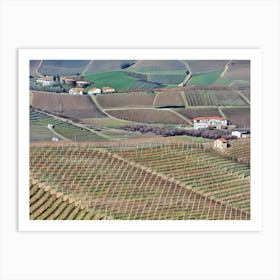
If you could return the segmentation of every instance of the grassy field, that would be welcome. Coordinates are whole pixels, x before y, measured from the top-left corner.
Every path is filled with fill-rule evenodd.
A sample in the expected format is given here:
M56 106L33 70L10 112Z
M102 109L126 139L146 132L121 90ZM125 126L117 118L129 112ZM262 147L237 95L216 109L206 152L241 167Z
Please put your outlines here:
M216 70L218 71L213 71L204 73L200 73L194 74L193 75L189 83L191 85L212 85L220 76L223 71L224 70Z
M123 90L130 89L137 82L136 78L126 76L123 71L106 71L108 72L97 73L93 74L85 75L85 78L94 82L94 85L88 88L89 89L93 87L96 87L101 88L104 86L108 86L112 87L117 90Z
M53 135L55 133L46 134L46 129L50 131L47 127L49 123L54 126L53 130L59 134L70 140L79 142L90 141L103 141L108 140L88 130L74 125L68 122L63 121L50 116L41 112L36 111L30 108L30 142L45 141L51 141L52 137L58 137ZM44 133L41 132L44 131Z

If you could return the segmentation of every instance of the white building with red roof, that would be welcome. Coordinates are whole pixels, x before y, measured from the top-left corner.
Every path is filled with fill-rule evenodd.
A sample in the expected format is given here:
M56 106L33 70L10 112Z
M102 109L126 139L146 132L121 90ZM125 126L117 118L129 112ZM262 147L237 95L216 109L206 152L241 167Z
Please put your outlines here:
M78 95L83 95L84 91L84 89L82 88L72 88L69 90L69 94Z
M218 129L220 129L229 125L230 125L230 122L225 118L217 116L214 116L210 117L198 117L193 119L193 126L195 129L199 129L208 128L209 126L214 127Z
M100 94L101 93L101 89L99 88L93 87L95 88L90 89L88 92L89 95L93 95Z
M43 86L51 86L57 83L58 82L54 81L53 77L45 76L47 77L40 78L36 80L37 83L42 85Z
M105 86L102 88L102 92L105 93L114 93L115 91L115 89L111 87L107 86Z

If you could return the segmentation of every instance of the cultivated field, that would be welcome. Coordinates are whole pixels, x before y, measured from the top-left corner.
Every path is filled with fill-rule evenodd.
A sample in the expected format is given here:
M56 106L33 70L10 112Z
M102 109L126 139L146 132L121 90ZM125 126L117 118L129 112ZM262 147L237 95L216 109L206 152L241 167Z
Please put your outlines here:
M216 108L209 107L207 108L203 108L187 107L189 108L177 109L176 110L177 112L186 117L190 119L192 119L198 117L217 116L221 116L219 110Z
M51 113L67 117L72 119L93 118L103 118L107 116L97 108L89 96L86 95L78 96L67 94L59 94L42 92L38 92L34 91L36 92L32 92L33 96L31 105L41 110L47 111Z
M185 61L187 62L191 69L192 73L196 73L211 72L224 69L226 64L229 61L225 60L189 60Z
M250 108L246 107L247 108L223 108L222 110L223 112L226 116L233 124L237 124L239 128L249 128L250 126Z
M137 72L141 72L146 73L146 72L150 73L154 71L164 71L183 70L187 70L186 66L182 61L176 60L139 60L132 66L128 69Z
M192 89L190 88L185 90L185 94L189 106L244 106L248 105L240 96L238 92L238 91L222 89L221 90L215 89Z
M154 105L156 107L185 107L185 104L180 92L169 90L171 91L167 91L158 93L156 97L155 96Z
M238 219L250 219L250 188L248 179L249 171L244 166L210 153L205 153L198 146L178 144L166 144L159 145L150 143L146 145L142 143L136 146L110 146L98 147L93 144L85 145L51 145L47 144L31 145L30 150L30 169L32 181L30 188L31 203L30 214L33 219L94 219L153 220L205 219L209 220ZM74 213L67 211L75 205L76 209ZM61 198L58 202L54 197Z
M250 138L240 138L242 139L238 139L230 141L230 147L227 149L226 154L231 158L236 161L241 162L250 166Z
M104 108L125 107L129 108L132 107L152 107L153 105L154 99L156 94L154 93L119 93L117 94L113 93L115 94L97 95L96 99L100 105Z
M80 74L87 65L89 62L89 60L43 60L42 64L41 65L38 70L41 74L46 75L62 74L65 75L75 75L78 73Z
M48 115L42 112L39 112L31 108L30 111L30 142L47 141L51 141L52 137L57 137L61 140L68 140L80 142L80 141L84 142L93 141L103 141L107 139L93 132L81 127L75 125L69 122L66 122ZM49 123L55 127L51 130L47 128ZM53 133L55 132L62 136L61 137Z
M240 61L236 60L238 61L233 61L229 64L229 68L228 69L225 73L225 77L228 78L230 78L236 80L241 80L250 81L250 61Z
M134 122L146 123L155 124L187 124L187 121L180 117L170 110L166 110L162 109L161 110L151 109L126 109L124 110L106 110L107 113L113 117Z

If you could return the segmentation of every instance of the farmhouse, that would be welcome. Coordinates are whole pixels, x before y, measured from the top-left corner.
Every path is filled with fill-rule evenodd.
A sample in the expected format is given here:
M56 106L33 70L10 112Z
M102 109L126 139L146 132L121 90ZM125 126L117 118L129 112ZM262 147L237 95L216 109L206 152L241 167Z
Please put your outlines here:
M114 93L115 92L115 88L114 90L113 88L108 86L104 86L102 89L102 93Z
M85 88L91 85L91 82L82 80L80 81L76 81L77 86L80 87Z
M99 88L93 87L95 88L90 89L88 92L89 95L93 95L100 94L101 93L101 89Z
M53 80L53 77L47 77L49 76L41 78L40 78L36 80L37 83L42 85L43 86L51 86L57 83L57 82Z
M238 138L249 138L250 136L250 130L235 130L231 132L232 136L236 136Z
M227 149L228 143L226 139L222 138L215 140L214 143L214 148L216 149L223 150Z
M83 95L83 88L72 88L69 90L69 94L78 95Z
M201 129L211 127L219 129L226 128L231 123L226 119L221 117L215 116L211 117L198 117L193 119L193 127L196 129Z
M64 84L71 85L72 86L76 86L76 80L71 78L63 77L61 78L60 79L61 83Z

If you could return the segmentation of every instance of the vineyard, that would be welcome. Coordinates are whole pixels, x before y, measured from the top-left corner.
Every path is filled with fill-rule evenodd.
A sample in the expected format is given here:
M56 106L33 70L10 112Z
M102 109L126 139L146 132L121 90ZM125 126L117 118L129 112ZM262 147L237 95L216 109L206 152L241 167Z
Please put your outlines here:
M178 70L173 72L171 71L167 72L169 73L164 73L164 71L159 71L156 73L151 73L147 72L145 73L135 72L125 71L125 75L127 76L136 78L143 81L161 84L170 84L177 85L181 83L184 79L186 76L186 72L185 70L179 71Z
M224 69L225 66L228 61L224 60L188 60L187 62L189 65L193 73L198 73L215 71Z
M185 93L189 106L244 106L248 105L240 96L238 92L237 91L229 90L221 90L199 89L187 89L186 88Z
M250 165L250 138L246 138L242 139L243 138L232 141L230 141L230 147L227 149L226 154L228 156L234 160L241 162L245 164Z
M106 110L106 113L110 114L111 116L116 118L130 121L143 123L158 124L185 124L188 122L182 118L181 118L171 111L162 109L163 110L149 109L126 109L124 110Z
M199 108L190 107L186 108L178 109L176 111L185 117L192 119L198 117L216 116L221 116L219 110L216 108L210 108L212 107L204 108Z
M164 91L166 92L162 92L158 93L156 97L155 96L154 105L156 107L185 107L185 104L183 99L179 92L175 91Z
M99 104L104 108L125 107L152 107L155 96L155 94L153 93L117 93L119 94L114 94L98 95L96 98Z
M92 118L103 118L107 116L98 109L92 101L90 97L86 95L78 96L67 94L60 94L41 92L33 92L32 103L31 105L41 110L44 110L54 114L59 114L59 115L73 119Z
M250 108L246 107L244 108L223 108L222 110L223 112L232 123L237 124L239 128L246 128L250 127Z
M51 130L47 128L48 124L53 125L53 131L61 135L67 139L74 141L82 142L93 141L104 141L104 138L87 129L76 126L69 122L65 122L59 119L53 117L42 112L37 111L30 107L30 142L45 141L51 141L53 136L57 137ZM44 131L44 133L41 132Z
M249 169L242 165L202 150L199 146L179 143L153 144L149 142L136 145L128 145L98 146L91 144L50 145L46 144L31 145L30 150L30 219L110 219L133 220L165 220L198 219L216 220L241 219L245 220L250 219L250 190Z

